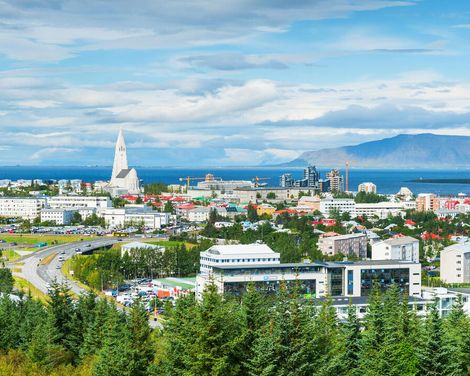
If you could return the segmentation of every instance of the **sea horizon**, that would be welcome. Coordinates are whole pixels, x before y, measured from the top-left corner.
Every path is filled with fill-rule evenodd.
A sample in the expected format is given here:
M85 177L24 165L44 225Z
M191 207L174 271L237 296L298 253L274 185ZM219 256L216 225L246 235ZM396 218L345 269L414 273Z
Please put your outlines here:
M425 183L411 180L420 179L463 179L462 172L470 174L470 170L462 169L455 170L445 169L395 169L349 168L349 189L356 192L358 184L370 181L377 185L377 193L388 194L397 193L401 187L409 187L415 194L428 192L443 195L456 195L460 193L470 193L470 185L459 183ZM284 173L291 173L296 179L302 177L302 168L298 167L234 166L190 167L159 167L135 166L139 177L145 183L184 184L181 179L185 180L187 176L195 177L200 179L209 173L213 173L215 177L225 180L252 180L257 177L266 178L262 181L271 187L279 187L279 177ZM77 179L90 182L110 180L112 167L108 166L24 166L0 166L0 179L16 180L21 179L40 179L44 180ZM325 174L332 168L317 167L321 178L325 178ZM341 174L345 175L344 168L335 167L340 170ZM199 180L195 180L195 186Z

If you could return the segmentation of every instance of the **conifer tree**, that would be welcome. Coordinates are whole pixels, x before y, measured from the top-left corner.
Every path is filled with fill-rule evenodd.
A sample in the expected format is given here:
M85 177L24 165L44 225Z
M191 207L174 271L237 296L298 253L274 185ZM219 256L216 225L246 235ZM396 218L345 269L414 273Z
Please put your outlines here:
M129 376L133 375L133 357L132 344L130 340L130 334L126 324L125 317L115 309L111 309L108 313L104 329L103 347L98 351L96 361L93 368L93 374L97 376Z
M423 337L421 345L418 350L420 359L420 374L427 376L450 375L449 368L453 361L449 348L445 343L444 338L444 332L442 322L437 307L437 302L435 302L429 309L424 325Z
M130 342L132 345L132 373L134 376L147 375L147 369L153 358L154 353L152 349L152 345L150 336L151 334L151 329L148 323L148 314L143 305L140 301L133 303L129 316L128 325L130 336Z

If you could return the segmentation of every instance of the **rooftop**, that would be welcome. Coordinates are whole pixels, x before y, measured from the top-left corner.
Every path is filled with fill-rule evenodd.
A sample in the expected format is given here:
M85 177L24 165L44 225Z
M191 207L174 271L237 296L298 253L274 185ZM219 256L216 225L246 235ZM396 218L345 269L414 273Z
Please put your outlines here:
M258 254L262 253L267 254L271 254L275 255L276 254L270 247L265 244L250 244L246 245L214 245L205 252L216 255L231 255L254 254Z
M403 245L413 242L419 242L417 241L419 240L409 236L402 236L400 237L392 238L384 240L383 242L392 246Z

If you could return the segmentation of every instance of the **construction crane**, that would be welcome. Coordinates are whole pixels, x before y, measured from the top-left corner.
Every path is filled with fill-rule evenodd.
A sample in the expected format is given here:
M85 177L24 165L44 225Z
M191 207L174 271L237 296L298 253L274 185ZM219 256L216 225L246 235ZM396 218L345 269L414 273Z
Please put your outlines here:
M260 184L259 182L262 180L269 180L272 178L266 177L259 177L257 176L253 178L250 180L254 181L254 185L257 189L258 188Z

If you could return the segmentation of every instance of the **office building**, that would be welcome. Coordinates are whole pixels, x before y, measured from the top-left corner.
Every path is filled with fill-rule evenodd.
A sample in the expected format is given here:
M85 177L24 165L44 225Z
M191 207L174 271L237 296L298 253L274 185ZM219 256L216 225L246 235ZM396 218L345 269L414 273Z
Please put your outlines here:
M358 192L372 193L376 194L377 192L377 188L375 184L371 182L365 182L358 185Z
M13 218L18 218L32 220L40 216L41 209L45 207L46 203L46 198L13 197L0 197L0 217Z
M421 264L398 261L321 262L281 264L276 262L268 262L267 259L278 258L266 249L267 253L254 256L251 252L246 253L240 248L245 246L235 246L227 251L215 249L211 252L201 252L201 271L196 278L196 295L199 300L207 284L214 283L220 293L231 294L238 296L246 292L248 284L253 284L258 289L270 293L277 292L282 284L289 289L295 286L304 298L320 298L328 295L334 297L366 297L370 295L375 283L383 291L395 283L401 290L414 297L419 297L421 292ZM244 265L240 264L241 260L245 260ZM265 258L263 262L256 260Z
M352 218L356 216L356 202L352 199L341 199L328 198L320 200L320 212L325 216L329 216L332 211L337 211L341 214L346 212L349 213Z
M155 211L148 207L135 205L137 206L127 206L123 208L109 208L99 209L97 212L98 215L104 217L105 221L107 227L116 229L130 226L139 227L143 227L151 229L159 229L163 226L167 226L170 222L171 217L169 213Z
M280 264L280 254L275 252L265 244L259 243L243 245L215 245L200 254L200 274L207 274L212 272L214 267L221 265L239 267L248 267L252 265L276 265Z
M53 208L43 208L40 214L41 222L51 222L57 225L69 225L71 222L74 214L76 210L67 209Z
M397 260L413 262L419 263L419 240L408 236L400 236L398 237L390 238L372 245L372 260Z
M330 236L320 235L317 245L322 254L326 256L334 256L340 254L346 256L354 256L358 258L367 258L367 236L362 233L355 233L353 234Z
M398 202L387 202L371 203L356 203L355 208L356 216L366 216L370 218L374 217L378 217L380 219L385 219L389 216L397 216L405 212L405 207L404 203Z
M440 278L444 283L457 284L470 283L470 242L451 245L445 248L440 253Z
M104 208L111 207L112 203L109 197L105 196L70 196L63 195L59 196L53 196L47 199L47 203L48 207L53 208L73 209L78 208Z
M303 178L301 179L295 180L290 173L283 174L280 178L280 187L291 187L317 189L319 188L319 181L320 175L315 166L309 166L304 169L303 174Z
M318 171L317 171L315 166L309 166L304 169L304 181L306 181L306 186L310 188L318 188L318 184L320 176Z

